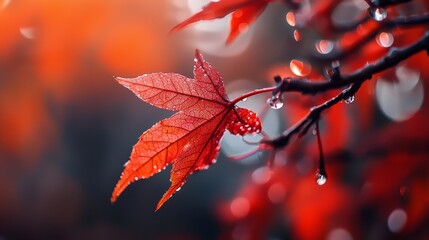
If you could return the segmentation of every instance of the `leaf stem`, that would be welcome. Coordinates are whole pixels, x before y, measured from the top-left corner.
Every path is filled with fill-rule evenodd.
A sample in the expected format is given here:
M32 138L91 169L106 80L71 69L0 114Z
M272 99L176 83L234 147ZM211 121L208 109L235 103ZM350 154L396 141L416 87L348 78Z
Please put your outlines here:
M270 92L272 92L278 87L274 86L276 87L271 87L259 89L254 90L250 92L246 93L241 96L234 99L229 103L230 106L234 106L236 104L240 101L249 97L263 93Z

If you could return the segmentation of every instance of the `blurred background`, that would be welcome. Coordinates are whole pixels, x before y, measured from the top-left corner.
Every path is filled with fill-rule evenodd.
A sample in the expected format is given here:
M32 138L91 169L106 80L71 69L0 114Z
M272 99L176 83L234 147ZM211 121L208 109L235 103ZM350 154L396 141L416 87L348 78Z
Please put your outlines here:
M287 6L281 3L270 4L256 22L232 44L224 45L229 31L229 18L199 23L175 34L168 34L172 27L200 10L209 1L181 0L148 1L144 0L85 0L66 1L44 0L0 0L0 239L300 239L400 239L407 236L411 239L423 239L429 236L426 226L429 222L429 169L427 161L429 153L427 94L429 60L423 52L364 85L353 104L342 103L327 112L321 124L329 178L328 184L320 188L314 181L318 153L313 135L309 134L286 150L277 152L274 169L268 169L265 162L270 153L262 153L241 161L230 161L229 156L251 151L255 146L246 145L241 138L225 133L217 163L208 170L192 175L184 188L155 213L155 205L169 186L169 169L149 179L131 184L114 205L110 204L110 196L134 145L140 135L158 121L173 114L169 111L157 109L145 103L114 81L113 76L131 77L154 72L173 72L192 77L194 51L199 48L206 58L223 76L230 99L254 89L273 85L273 75L322 77L323 67L331 63L315 56L329 53L353 40L353 35L336 45L333 41L338 35L325 34L330 31L308 20L305 25L317 30L296 26ZM316 97L287 94L282 110L268 110L263 119L264 129L271 137L276 136L306 113L310 107L335 95L328 93ZM383 55L392 46L403 46L418 39L427 26L407 32L381 32L359 55L344 60L344 71L351 71ZM337 12L323 12L323 6L307 3L301 11L301 19L311 10L337 24L348 24L351 14L360 15L368 8L363 1L332 1ZM268 95L257 96L239 104L259 112L266 111ZM398 14L427 10L427 3L417 1Z

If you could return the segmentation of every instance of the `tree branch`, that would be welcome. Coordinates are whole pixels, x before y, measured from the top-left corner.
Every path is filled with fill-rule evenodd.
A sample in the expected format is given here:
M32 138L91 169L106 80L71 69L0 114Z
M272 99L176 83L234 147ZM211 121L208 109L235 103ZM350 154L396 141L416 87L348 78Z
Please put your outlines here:
M381 30L385 30L392 29L396 27L408 27L420 25L429 23L429 14L418 16L400 17L393 19L384 21L380 23L378 27L374 29L363 37L359 39L355 42L349 47L345 49L333 52L331 54L321 55L317 55L315 58L319 60L330 61L342 59L350 55L351 54L356 52L356 49L360 48L370 41L374 39Z
M364 81L371 79L373 75L394 66L404 60L421 51L425 51L429 54L429 32L426 32L424 36L413 44L409 46L400 49L392 48L386 56L380 59L375 64L369 64L362 68L350 74L342 76L339 73L328 81L318 82L314 82L304 78L286 78L279 82L276 89L273 91L273 95L285 92L300 92L304 94L314 94L333 89L337 89L348 86L350 86L333 98L320 105L313 107L306 116L279 136L275 138L261 141L261 146L268 146L275 149L283 148L289 143L291 138L296 135L304 135L313 124L320 118L320 114L325 110L340 102L354 96Z
M405 3L412 1L413 0L364 0L372 7L382 7L382 8L393 5Z

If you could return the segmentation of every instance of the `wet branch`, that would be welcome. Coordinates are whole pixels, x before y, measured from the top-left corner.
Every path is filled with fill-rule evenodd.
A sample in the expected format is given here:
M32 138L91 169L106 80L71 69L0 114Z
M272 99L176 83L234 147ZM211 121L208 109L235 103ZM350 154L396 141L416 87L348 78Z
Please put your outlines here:
M363 46L374 39L382 30L388 30L392 29L396 27L409 27L421 25L425 24L429 24L429 14L418 16L400 17L393 19L382 21L379 26L375 28L363 37L356 41L349 47L345 49L334 52L330 54L322 55L317 55L316 58L320 60L330 61L342 59L346 57L355 52Z
M373 75L396 65L400 62L422 51L426 51L429 56L429 32L426 32L424 36L413 44L400 49L394 48L390 49L387 55L373 64L369 64L362 68L350 74L342 76L338 69L335 73L328 81L318 81L314 82L304 78L285 78L280 81L276 78L278 83L276 88L273 92L273 96L286 92L300 92L303 94L313 94L339 88L348 87L336 96L320 105L313 107L306 116L279 136L275 138L261 141L261 146L268 146L272 148L277 149L287 146L293 136L297 135L300 136L304 135L313 124L318 121L322 112L341 101L354 96L360 88L361 84L365 81L371 79Z
M364 0L372 7L382 7L382 8L398 4L406 3L411 1L413 0Z

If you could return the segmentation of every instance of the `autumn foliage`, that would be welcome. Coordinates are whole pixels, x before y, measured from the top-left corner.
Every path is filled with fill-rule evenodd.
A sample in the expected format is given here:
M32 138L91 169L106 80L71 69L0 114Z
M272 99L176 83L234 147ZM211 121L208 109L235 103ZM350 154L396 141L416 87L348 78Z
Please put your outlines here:
M360 179L348 184L342 184L342 173L346 172L344 158L354 161L354 157L348 155L371 155L371 146L379 146L387 151L404 143L386 144L378 142L383 138L373 131L363 130L371 127L371 115L374 110L371 90L375 86L367 82L375 76L382 82L384 77L393 76L389 69L405 61L395 68L398 81L404 76L399 72L417 68L409 63L414 59L421 58L427 63L427 56L413 55L428 49L428 40L420 24L429 22L427 17L401 16L401 9L383 8L398 3L367 1L367 11L356 14L355 20L342 25L329 18L341 1L332 0L316 2L311 14L305 12L299 2L283 1L298 12L289 12L286 16L287 23L294 28L293 36L296 41L301 41L301 28L306 26L316 28L321 36L333 38L339 37L336 43L328 40L320 40L315 47L321 56L315 57L312 61L327 69L321 72L313 71L309 62L293 59L290 63L291 73L275 68L274 75L288 75L274 77L276 86L272 88L272 95L267 102L273 109L281 109L287 92L319 95L313 98L288 96L288 106L284 117L293 124L278 137L270 138L264 131L258 149L242 157L250 156L254 152L268 149L274 152L268 161L270 168L262 167L253 172L252 177L258 184L248 183L233 201L220 208L220 217L229 225L238 224L222 237L229 239L265 239L271 222L279 205L291 222L291 232L286 234L302 239L317 239L327 235L329 239L343 239L362 238L363 233L353 226L360 220L355 209L371 207L376 198L388 193L384 189L401 189L401 195L408 198L408 187L400 187L402 175L390 170L389 177L393 179L384 186L376 186L381 180L370 180L374 187L362 196L349 185L363 185ZM237 100L229 101L219 74L196 52L195 81L177 74L148 74L132 79L116 78L119 82L145 101L161 108L181 111L175 115L158 123L142 135L134 147L129 161L113 193L112 202L133 181L151 176L172 162L171 178L172 184L158 204L157 209L183 185L190 174L198 170L205 169L214 162L220 147L219 143L225 129L234 134L260 133L262 124L255 112L234 106L239 100L269 91L263 90L249 93ZM221 18L231 14L229 35L225 43L230 44L254 22L271 1L236 0L232 1L221 0L209 3L198 12L174 27L171 32L176 32L196 22ZM293 165L308 164L300 155L318 156L316 182L306 174L297 174ZM397 232L404 228L407 214L399 207L389 215L388 226L392 232ZM351 134L357 134L363 138L376 134L375 140L368 145L349 149L349 138ZM344 105L324 114L326 110L341 102L348 104L354 103L356 97L361 116L355 122ZM410 222L418 225L415 218L423 219L409 208ZM285 155L294 160L286 166L278 164ZM240 237L234 235L241 223L247 227ZM383 164L399 163L397 155L386 154L387 159L397 159ZM310 130L316 137L316 141L304 137ZM388 52L394 41L401 49ZM325 155L329 160L329 174L325 166ZM428 132L424 131L422 141L427 142ZM408 25L415 25L415 30L404 30ZM354 203L354 198L361 198L361 205ZM391 134L387 129L382 131L382 135ZM422 77L426 78L428 74L421 70ZM358 126L354 131L350 122ZM416 160L419 156L406 155ZM409 36L416 34L409 43ZM351 57L357 54L363 59ZM342 88L340 92L330 91ZM370 164L361 167L372 168ZM416 206L420 203L413 203L409 206ZM392 34L384 31L392 29ZM330 183L325 186L329 176ZM199 95L204 90L209 92ZM361 133L354 133L360 128Z
M429 1L423 0L218 0L185 0L151 1L144 0L38 1L0 1L0 225L0 239L229 239L233 240L286 239L354 240L359 239L429 239L429 127L429 56Z
M129 162L125 163L125 168L110 200L113 202L131 182L141 179L148 178L166 168L169 164L173 164L170 179L172 183L170 187L158 203L157 210L177 191L184 185L188 177L196 171L207 169L215 162L220 148L220 140L226 128L235 134L259 133L261 129L260 119L253 112L246 109L238 108L227 97L221 76L209 63L205 61L200 53L196 51L195 58L194 75L195 79L191 79L175 73L160 73L148 74L132 79L116 78L118 82L132 91L141 99L157 107L180 112L156 124L141 136L138 143L134 146Z

